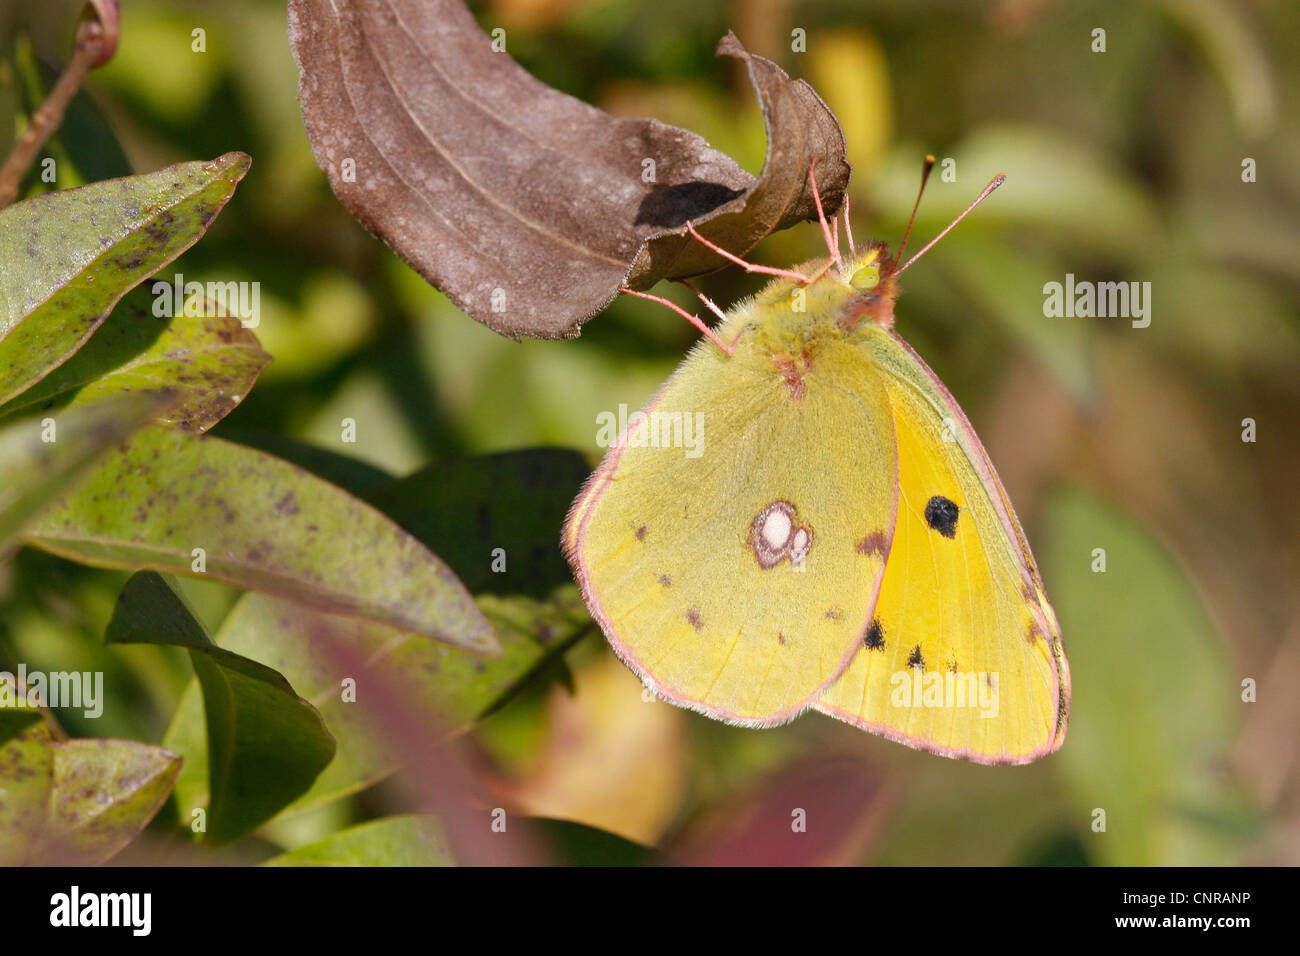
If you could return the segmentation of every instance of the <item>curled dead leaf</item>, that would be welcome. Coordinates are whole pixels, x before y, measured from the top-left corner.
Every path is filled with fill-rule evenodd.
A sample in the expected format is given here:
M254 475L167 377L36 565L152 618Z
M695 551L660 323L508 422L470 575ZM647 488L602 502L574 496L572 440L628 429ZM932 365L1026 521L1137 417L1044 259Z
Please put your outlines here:
M289 37L300 72L300 106L314 153L333 190L355 217L464 311L505 336L558 338L578 336L582 323L604 309L625 283L635 289L718 269L725 261L684 234L688 219L711 241L741 256L771 232L817 216L807 172L814 159L823 204L830 215L839 209L850 174L842 132L834 116L808 84L791 79L775 63L747 52L730 32L719 44L718 53L745 60L764 113L769 141L764 169L757 179L693 133L652 120L619 119L536 81L480 30L461 0L396 5L380 0L336 4L318 0L289 0Z

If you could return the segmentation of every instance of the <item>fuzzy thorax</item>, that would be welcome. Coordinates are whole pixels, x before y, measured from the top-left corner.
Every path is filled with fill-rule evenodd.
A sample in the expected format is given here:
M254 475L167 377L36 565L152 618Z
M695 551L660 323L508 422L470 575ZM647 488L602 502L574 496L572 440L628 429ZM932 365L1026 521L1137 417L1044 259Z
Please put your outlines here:
M780 276L769 283L751 300L732 309L721 336L727 341L740 334L740 345L770 356L797 356L816 351L824 342L851 340L864 319L887 330L894 325L893 306L899 290L885 242L872 242L856 248L841 268L824 257L799 264L793 270L815 278L805 284Z

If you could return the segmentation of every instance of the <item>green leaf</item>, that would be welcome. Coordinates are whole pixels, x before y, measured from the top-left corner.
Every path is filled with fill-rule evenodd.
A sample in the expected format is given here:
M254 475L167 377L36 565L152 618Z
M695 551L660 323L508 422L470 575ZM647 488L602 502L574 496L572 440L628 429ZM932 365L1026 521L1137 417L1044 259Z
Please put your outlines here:
M22 392L74 355L127 291L176 257L201 237L249 168L251 159L243 153L230 153L212 161L179 164L145 175L95 183L79 188L40 195L0 211L0 261L6 265L0 276L0 403Z
M373 497L373 503L444 558L472 593L527 594L541 599L572 578L557 542L572 499L591 471L583 455L571 450L539 448L483 456L436 464L397 481ZM447 506L430 508L430 502L446 502Z
M74 491L27 529L25 539L34 546L92 565L206 575L248 588L289 597L320 609L371 619L480 652L498 650L490 625L452 572L427 548L375 509L295 466L257 451L213 437L154 427L143 430L100 466ZM205 571L197 571L195 549L203 549Z
M1248 139L1262 139L1273 131L1276 120L1278 91L1270 67L1270 52L1255 31L1250 13L1237 5L1216 0L1157 0L1157 5L1175 28L1180 29L1191 46L1221 84L1231 107L1233 117Z
M592 624L571 584L554 602L539 602L521 596L512 598L481 597L480 605L494 627L504 653L488 660L422 637L374 624L315 612L266 595L250 594L240 599L215 636L219 646L274 667L317 707L339 746L336 757L292 810L306 809L359 790L391 774L398 761L385 742L383 730L373 726L362 701L344 699L342 682L351 675L338 672L322 642L338 642L366 656L370 664L413 686L418 702L447 732L464 731L564 653ZM183 817L206 801L206 749L199 696L192 684L183 696L163 741L187 758L177 789L178 808Z
M1235 678L1230 674L1225 651L1195 588L1170 554L1131 520L1097 499L1072 491L1051 501L1044 517L1042 563L1069 655L1074 692L1068 737L1055 759L1072 793L1089 857L1107 865L1222 865L1234 862L1223 844L1200 820L1207 815L1223 817L1228 798L1213 768L1226 758L1241 702ZM1098 807L1106 812L1105 833L1088 830ZM1097 549L1104 549L1105 571L1093 571L1101 557Z
M146 826L170 794L181 764L180 757L162 748L131 740L77 739L54 744L54 784L51 796L46 846L58 850L60 863L83 865L99 864L113 856Z
M142 830L170 794L180 765L180 757L162 748L128 740L81 739L55 742L43 722L34 721L0 745L0 865L40 864L95 865L110 859Z
M253 431L240 428L230 428L224 422L218 430L219 436L227 440L259 450L289 462L343 489L362 500L373 503L374 494L395 480L392 474L368 462L268 431Z
M49 428L44 419L30 418L0 427L0 559L12 546L16 535L42 508L71 484L106 450L152 419L170 403L169 397L139 395L114 397L49 416L54 422ZM54 441L45 441L52 433Z
M154 572L134 574L123 589L106 632L106 643L149 643L187 647L202 691L209 753L216 756L208 761L210 802L208 808L207 839L221 845L253 831L306 791L335 754L335 744L316 709L297 695L287 680L275 670L212 644L181 598Z
M130 175L133 170L108 118L88 92L82 88L71 100L54 138L63 148L71 165L75 167L81 182L89 182ZM39 74L39 89L25 88L28 93L25 112L30 116L47 97L59 78L59 72L46 62L37 60L34 64Z
M661 861L655 849L602 829L571 821L547 818L530 818L527 822L529 831L542 839L560 864L571 866L649 866Z
M0 746L2 746L19 733L40 720L40 712L24 707L11 707L7 705L0 710Z
M1006 174L1006 182L960 228L969 237L999 225L1021 229L1027 224L1074 243L1122 255L1139 254L1161 240L1161 225L1155 205L1140 185L1092 143L1068 137L1062 130L1022 124L983 127L950 152L957 174L956 181L946 182L938 170L931 178L914 230L919 245L950 222L974 199L980 188L997 174ZM922 149L898 149L870 186L870 197L885 216L905 223L915 198Z
M257 339L237 318L225 316L153 316L148 291L137 288L113 312L75 355L32 387L0 407L0 419L40 408L75 407L114 394L168 391L178 400L159 421L200 433L225 416L246 394L271 359L261 348Z
M960 283L962 287L1007 334L1043 365L1070 396L1081 403L1091 398L1094 390L1092 367L1092 342L1095 319L1048 318L1043 315L1043 283L1063 276L1065 270L1055 270L1051 263L995 243L954 236L931 253Z
M351 827L267 861L265 866L451 866L455 863L438 820L432 816L415 814L389 817Z
M34 710L19 709L10 711L0 710L5 717L7 739L0 748L0 865L7 866L22 864L32 859L45 827L53 784L54 755L51 748L52 741L48 730ZM18 725L24 719L27 725L20 729Z

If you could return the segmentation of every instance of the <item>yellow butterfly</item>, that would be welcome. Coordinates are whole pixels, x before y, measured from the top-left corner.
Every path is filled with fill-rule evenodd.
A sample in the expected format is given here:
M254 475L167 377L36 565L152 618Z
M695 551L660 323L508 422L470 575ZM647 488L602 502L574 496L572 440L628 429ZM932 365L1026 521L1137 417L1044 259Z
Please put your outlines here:
M781 724L811 708L917 749L985 763L1027 763L1056 750L1064 740L1070 680L1059 629L1026 539L996 472L963 412L938 378L892 328L898 277L931 243L900 268L881 242L868 242L843 259L823 213L821 222L831 256L787 271L752 265L691 234L745 268L777 275L753 300L734 306L715 333L681 309L715 343L700 342L642 413L633 417L579 496L567 520L563 544L587 604L618 655L660 698L728 722L757 728ZM935 241L1001 183L998 177Z

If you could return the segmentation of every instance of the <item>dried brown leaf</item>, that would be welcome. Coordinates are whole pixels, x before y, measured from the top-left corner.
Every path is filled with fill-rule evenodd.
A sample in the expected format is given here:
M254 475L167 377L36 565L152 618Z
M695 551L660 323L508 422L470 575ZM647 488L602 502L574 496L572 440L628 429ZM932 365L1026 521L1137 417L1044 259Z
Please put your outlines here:
M336 4L320 0L289 0L289 36L300 71L300 104L313 150L334 191L355 217L468 314L507 337L576 337L583 322L606 308L624 284L644 290L662 279L695 275L722 267L723 259L685 236L685 221L694 221L705 237L741 256L771 232L817 216L807 173L814 158L826 213L838 211L849 176L843 134L833 114L806 82L791 80L775 63L748 53L731 33L719 43L718 53L745 60L767 123L768 147L763 173L756 179L695 134L656 121L617 118L538 82L484 35L460 0L402 4L381 0ZM643 180L651 159L654 181Z

